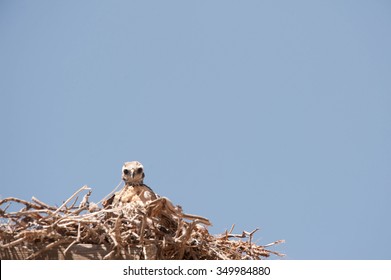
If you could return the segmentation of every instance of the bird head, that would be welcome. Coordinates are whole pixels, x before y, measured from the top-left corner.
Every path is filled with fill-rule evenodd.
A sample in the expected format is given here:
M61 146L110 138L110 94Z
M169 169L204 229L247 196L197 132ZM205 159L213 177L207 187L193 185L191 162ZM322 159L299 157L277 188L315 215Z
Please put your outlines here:
M122 168L122 178L126 184L135 185L139 184L143 184L143 178L145 177L144 172L144 168L142 164L140 162L136 161L131 161L133 162L125 162Z

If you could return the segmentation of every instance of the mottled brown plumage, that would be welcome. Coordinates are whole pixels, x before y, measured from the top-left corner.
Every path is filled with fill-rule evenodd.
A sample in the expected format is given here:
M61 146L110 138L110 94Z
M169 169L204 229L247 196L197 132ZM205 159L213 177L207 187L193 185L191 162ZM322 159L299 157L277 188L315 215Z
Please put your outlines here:
M121 191L116 193L104 203L105 209L108 205L112 205L114 207L118 206L122 206L127 203L139 202L145 205L148 202L154 200L158 197L151 188L144 184L143 180L145 176L144 171L144 167L139 161L125 162L122 168L122 178L125 183L125 185Z

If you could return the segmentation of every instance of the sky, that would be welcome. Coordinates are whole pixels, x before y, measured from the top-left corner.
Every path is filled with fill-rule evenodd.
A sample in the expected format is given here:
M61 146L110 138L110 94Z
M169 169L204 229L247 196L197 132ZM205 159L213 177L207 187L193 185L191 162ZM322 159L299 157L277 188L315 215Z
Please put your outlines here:
M260 228L253 238L260 245L283 239L287 242L272 249L286 254L285 259L391 259L391 47L391 3L387 1L43 1L10 1L0 0L0 198L15 197L28 200L33 196L51 205L59 205L85 184L93 190L90 201L98 202L120 184L122 163L138 159L145 167L145 182L159 194L182 206L184 212L208 217L214 225L208 229L213 234L222 233L234 224L236 233Z

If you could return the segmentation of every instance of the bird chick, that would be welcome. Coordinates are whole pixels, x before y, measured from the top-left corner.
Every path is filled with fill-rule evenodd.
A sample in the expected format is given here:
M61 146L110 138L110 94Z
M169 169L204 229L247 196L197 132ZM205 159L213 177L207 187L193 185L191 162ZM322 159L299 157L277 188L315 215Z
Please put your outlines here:
M102 204L106 208L111 205L112 207L123 206L129 203L140 203L144 205L148 202L157 199L158 197L152 189L143 183L143 180L145 176L144 171L144 167L140 162L137 161L125 162L122 168L122 178L125 183L125 185L122 190L116 193Z

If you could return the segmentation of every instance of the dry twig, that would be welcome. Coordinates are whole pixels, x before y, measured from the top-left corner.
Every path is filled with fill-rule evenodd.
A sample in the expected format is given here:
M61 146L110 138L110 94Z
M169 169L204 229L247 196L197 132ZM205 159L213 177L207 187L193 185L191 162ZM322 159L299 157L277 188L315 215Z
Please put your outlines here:
M38 259L45 258L45 253L51 250L62 250L64 257L75 248L75 244L83 244L104 245L107 250L102 259L203 259L260 259L267 258L272 254L279 256L284 255L266 248L284 242L279 240L263 246L253 243L253 236L258 229L249 232L244 231L240 234L233 234L234 225L220 237L209 234L207 226L212 225L208 219L197 215L185 214L180 206L174 206L168 198L161 197L145 205L138 203L131 203L122 207L102 209L95 207L93 212L88 212L88 199L91 193L87 186L83 186L69 198L58 208L51 206L33 197L31 202L15 198L7 198L0 201L0 206L6 203L15 203L25 205L19 212L7 212L9 204L4 209L0 209L0 251L21 248L29 248L33 251L28 255L26 259ZM78 194L88 190L78 208L74 207ZM76 197L70 208L66 205ZM40 245L39 249L33 249Z

